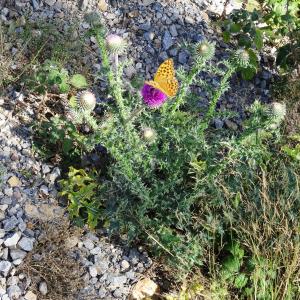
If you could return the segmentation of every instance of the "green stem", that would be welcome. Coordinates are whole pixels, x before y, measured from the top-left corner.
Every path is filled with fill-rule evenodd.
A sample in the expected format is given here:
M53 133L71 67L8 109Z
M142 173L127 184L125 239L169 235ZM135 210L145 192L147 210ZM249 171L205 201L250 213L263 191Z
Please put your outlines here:
M209 124L215 113L216 107L218 101L222 95L226 90L227 85L230 78L235 71L235 67L231 66L230 66L227 71L223 77L221 81L220 86L216 92L215 92L212 100L210 104L207 112L203 120L200 124L199 126L198 133L202 136L204 131L208 128Z
M191 70L186 79L182 82L182 86L180 87L180 91L175 101L171 106L171 112L174 112L179 109L179 107L183 104L186 97L187 92L190 86L194 81L199 72L201 71L207 62L207 60L205 59L201 59L201 60L197 62Z
M116 102L120 119L126 130L127 127L126 122L127 117L126 117L124 101L123 99L122 92L121 83L118 77L120 75L119 74L115 77L110 63L109 58L104 40L100 33L96 33L96 39L98 44L101 51L102 62L103 66L107 71L107 75L110 88ZM118 66L115 67L118 68Z

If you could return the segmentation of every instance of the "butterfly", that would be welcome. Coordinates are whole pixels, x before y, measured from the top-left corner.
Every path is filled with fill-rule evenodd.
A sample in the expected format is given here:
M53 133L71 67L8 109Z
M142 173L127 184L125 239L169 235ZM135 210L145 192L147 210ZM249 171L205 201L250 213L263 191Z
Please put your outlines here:
M159 67L154 77L154 80L145 83L159 90L165 94L169 97L171 97L175 96L178 90L178 82L175 76L174 64L172 59L168 59L162 63Z

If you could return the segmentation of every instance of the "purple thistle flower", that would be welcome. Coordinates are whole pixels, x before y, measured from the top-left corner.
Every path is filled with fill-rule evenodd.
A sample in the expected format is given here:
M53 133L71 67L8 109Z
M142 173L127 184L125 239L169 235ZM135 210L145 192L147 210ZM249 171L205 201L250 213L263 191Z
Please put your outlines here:
M157 89L153 87L148 84L144 84L144 85L141 91L142 96L144 100L145 101L143 102L151 108L157 108L159 107L166 101L167 97L164 93Z

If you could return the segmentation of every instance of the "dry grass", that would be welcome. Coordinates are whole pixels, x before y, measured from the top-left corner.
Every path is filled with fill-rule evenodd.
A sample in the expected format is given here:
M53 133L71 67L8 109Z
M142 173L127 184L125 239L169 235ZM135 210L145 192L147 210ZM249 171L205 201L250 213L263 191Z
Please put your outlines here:
M24 262L20 267L19 271L26 274L31 280L31 290L35 292L40 300L73 300L78 299L77 294L84 286L84 281L82 277L84 271L77 259L66 246L65 242L68 238L81 235L78 229L70 228L68 220L62 221L61 219L56 221L51 221L51 223L45 223L38 225L42 233L34 250L28 254ZM47 283L48 291L47 295L43 296L38 290L38 285L40 281L44 281Z
M5 48L4 31L1 22L0 23L0 91L4 86L5 82L11 80L12 78L10 67L12 64L12 58L10 54L9 56Z

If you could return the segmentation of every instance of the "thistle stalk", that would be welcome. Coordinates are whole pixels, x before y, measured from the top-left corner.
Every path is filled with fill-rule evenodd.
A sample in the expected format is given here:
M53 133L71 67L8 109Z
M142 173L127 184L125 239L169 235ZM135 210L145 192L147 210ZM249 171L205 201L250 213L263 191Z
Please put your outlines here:
M117 105L118 111L122 123L126 128L126 118L127 120L125 109L124 102L122 94L122 90L120 84L118 84L118 70L115 78L110 63L105 43L105 41L102 36L98 31L96 35L96 40L98 44L101 51L102 62L103 66L107 71L107 75L109 84L113 95ZM116 53L115 58L116 69L118 69L118 56Z
M208 60L204 58L200 58L182 83L180 89L180 91L177 97L171 106L170 110L173 113L180 108L181 105L183 104L186 97L187 92L190 86L194 81L199 72L202 70L205 65L207 61Z
M213 98L210 103L208 110L203 120L199 125L198 132L199 135L203 135L203 132L208 128L209 124L215 113L216 107L218 101L222 95L228 88L228 82L233 73L236 71L236 67L234 66L230 63L227 64L228 68L226 72L221 81L220 86L216 92L214 94Z

